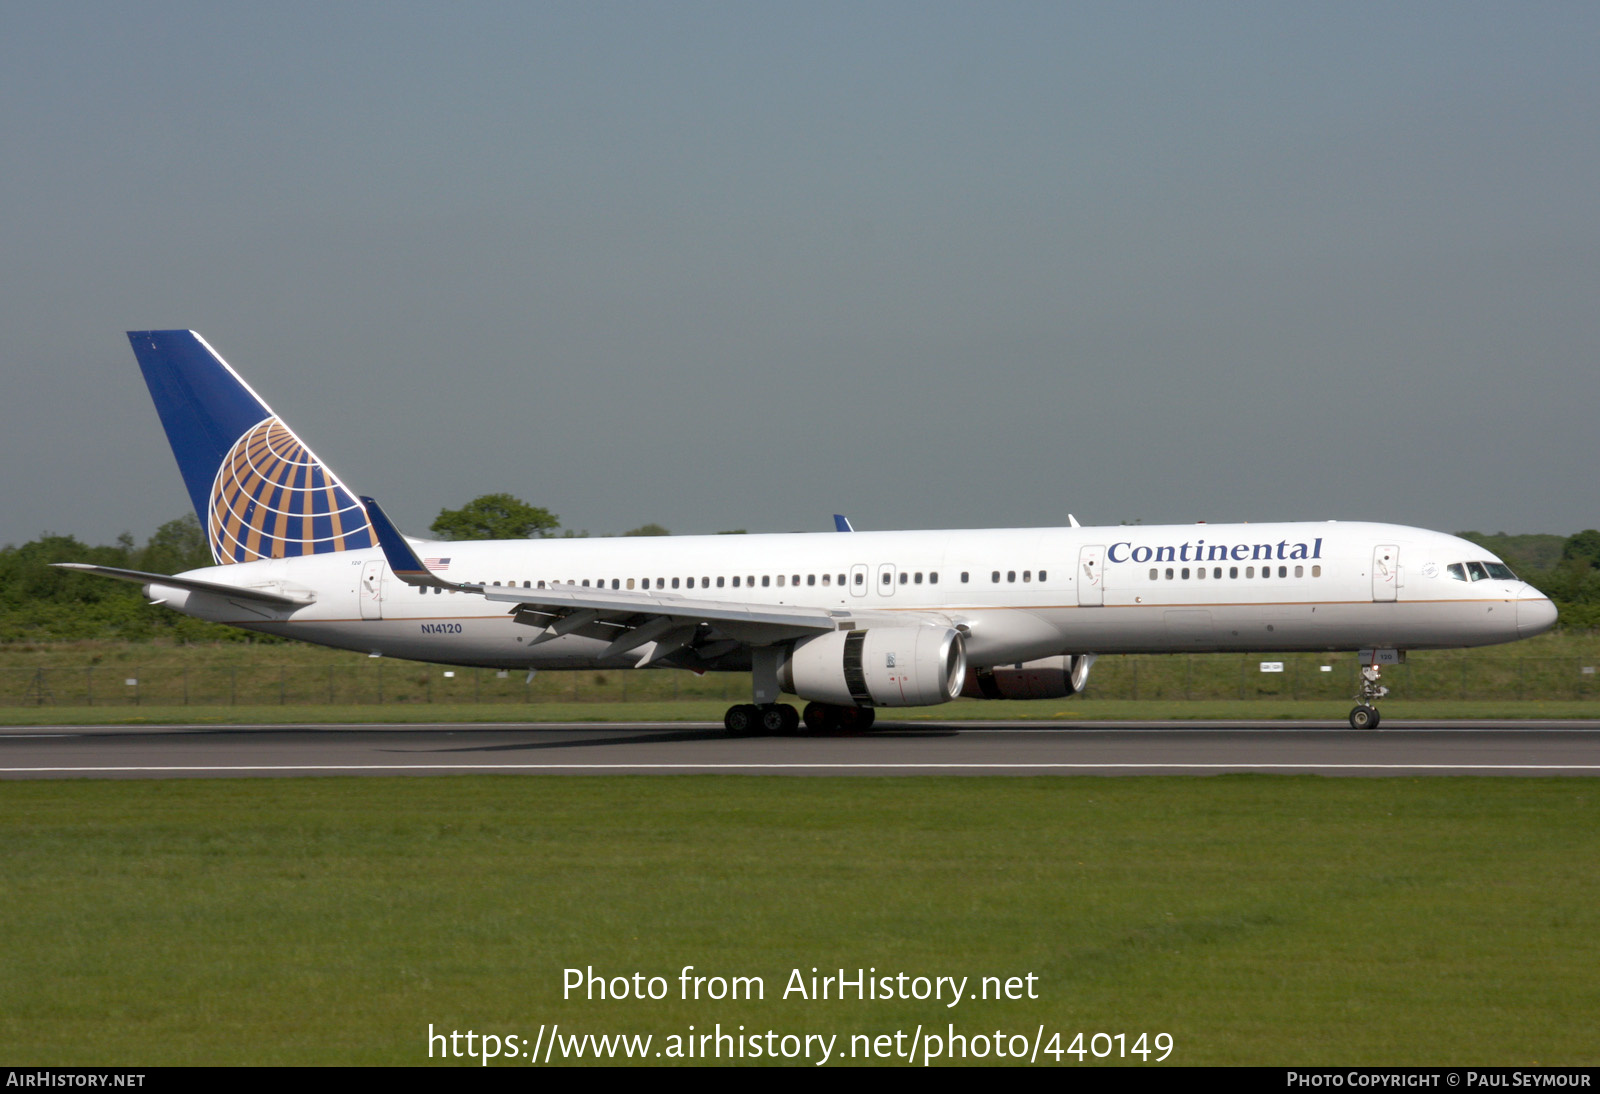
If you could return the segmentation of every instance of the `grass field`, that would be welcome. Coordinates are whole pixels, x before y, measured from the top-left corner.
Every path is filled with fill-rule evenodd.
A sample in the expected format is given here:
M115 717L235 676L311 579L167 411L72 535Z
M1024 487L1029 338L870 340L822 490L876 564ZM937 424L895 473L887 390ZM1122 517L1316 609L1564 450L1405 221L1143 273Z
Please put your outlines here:
M0 723L116 720L277 721L269 708L299 708L291 720L607 720L628 709L650 719L718 720L728 704L749 699L747 674L694 674L678 670L588 672L502 673L390 660L296 644L172 646L121 642L0 646ZM1351 704L1357 667L1353 654L1199 654L1100 658L1083 697L1034 703L963 703L905 712L906 717L1341 717ZM1392 693L1384 712L1390 717L1485 717L1594 715L1600 703L1600 635L1574 632L1478 650L1418 652L1383 675ZM1281 665L1282 671L1263 672L1262 663Z
M955 1026L958 1032L1050 1032L1171 1033L1178 1064L1596 1063L1594 1020L1600 1012L1600 790L1588 779L1341 779L1229 776L1197 779L462 778L10 783L0 793L0 916L8 935L0 954L0 1056L10 1064L427 1063L427 1026L532 1037L540 1023L562 1022L563 1032L681 1034L690 1026L841 1034ZM1038 1000L939 1003L782 1000L791 968L1038 977ZM591 966L607 975L663 975L674 990L663 1002L562 1000L562 969ZM676 998L681 966L707 974L763 976L762 1002L684 1002Z

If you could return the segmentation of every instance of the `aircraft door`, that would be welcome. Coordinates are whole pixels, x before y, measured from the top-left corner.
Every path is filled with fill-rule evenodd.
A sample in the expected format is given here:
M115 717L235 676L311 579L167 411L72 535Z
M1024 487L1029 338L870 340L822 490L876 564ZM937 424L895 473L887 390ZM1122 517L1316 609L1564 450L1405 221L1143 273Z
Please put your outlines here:
M882 564L878 566L877 590L880 595L889 596L894 595L896 576L896 567L892 564Z
M367 561L363 567L358 594L361 618L365 620L376 620L382 618L382 583L386 564L383 559Z
M1081 547L1076 581L1078 592L1078 602L1080 606L1104 606L1104 548L1102 544Z
M857 564L852 566L849 580L850 582L849 588L852 595L864 598L867 592L867 584L868 566L864 564Z
M1377 545L1374 550L1372 569L1372 599L1377 602L1391 602L1397 600L1397 590L1399 583L1398 545Z

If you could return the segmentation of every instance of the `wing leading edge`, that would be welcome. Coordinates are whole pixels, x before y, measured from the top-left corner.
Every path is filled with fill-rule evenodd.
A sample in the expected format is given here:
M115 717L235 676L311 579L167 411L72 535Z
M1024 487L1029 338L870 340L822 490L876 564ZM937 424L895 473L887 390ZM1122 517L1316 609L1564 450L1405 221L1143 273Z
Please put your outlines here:
M702 656L729 652L740 646L764 646L853 626L857 613L789 605L773 606L578 587L543 589L450 582L431 572L374 499L361 498L390 568L403 583L483 596L488 601L510 604L509 613L520 623L541 629L531 646L572 633L610 641L600 658L612 657L644 648L638 664L642 666L691 644L698 637L706 640L697 649Z

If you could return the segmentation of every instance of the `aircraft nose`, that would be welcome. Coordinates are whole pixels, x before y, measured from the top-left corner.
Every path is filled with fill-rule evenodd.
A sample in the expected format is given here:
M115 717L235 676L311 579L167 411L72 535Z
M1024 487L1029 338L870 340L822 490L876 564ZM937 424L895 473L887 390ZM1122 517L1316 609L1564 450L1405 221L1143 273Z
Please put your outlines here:
M1554 626L1557 618L1557 610L1554 604L1547 598L1540 596L1536 598L1522 599L1518 601L1516 614L1518 637L1526 638L1542 633Z

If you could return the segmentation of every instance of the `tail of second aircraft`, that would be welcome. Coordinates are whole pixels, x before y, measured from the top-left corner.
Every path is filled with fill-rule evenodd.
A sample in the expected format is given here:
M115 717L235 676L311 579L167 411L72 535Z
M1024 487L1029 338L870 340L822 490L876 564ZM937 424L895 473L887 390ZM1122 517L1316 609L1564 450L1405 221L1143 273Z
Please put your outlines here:
M185 330L129 332L129 337L216 561L224 564L372 547L377 542L363 506L345 486L197 333Z

